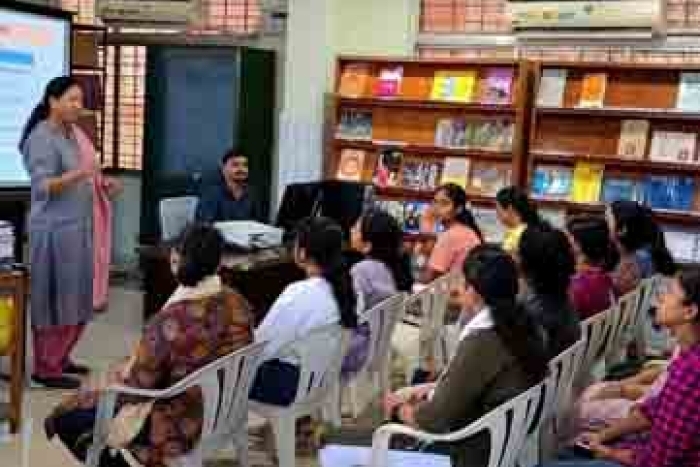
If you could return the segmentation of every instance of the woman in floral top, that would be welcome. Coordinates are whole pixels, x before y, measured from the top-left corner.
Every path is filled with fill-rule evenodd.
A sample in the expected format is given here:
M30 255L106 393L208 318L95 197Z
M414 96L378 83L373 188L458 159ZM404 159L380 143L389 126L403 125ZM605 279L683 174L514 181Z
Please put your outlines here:
M108 383L120 383L134 388L160 390L171 386L215 360L240 349L253 341L252 322L248 304L240 295L224 287L216 273L220 263L223 241L219 233L211 227L195 226L185 232L179 247L172 255L171 261L174 273L180 285L168 302L147 326L145 333L128 362L123 362L111 372ZM168 459L182 455L194 448L201 435L203 419L202 395L198 387L178 397L165 401L158 401L135 418L133 408L150 401L121 398L118 403L117 416L134 436L115 447L124 448L121 455L105 451L100 460L100 467L120 467L129 465L125 458L131 456L146 467L161 467L166 465ZM49 438L56 435L79 460L84 461L91 442L97 403L100 396L99 390L85 390L70 397L57 407L44 424Z

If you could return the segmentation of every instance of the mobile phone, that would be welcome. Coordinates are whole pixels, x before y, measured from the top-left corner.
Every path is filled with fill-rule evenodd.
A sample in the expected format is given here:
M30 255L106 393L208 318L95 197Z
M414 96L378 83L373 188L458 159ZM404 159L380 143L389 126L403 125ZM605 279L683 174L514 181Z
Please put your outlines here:
M587 459L591 459L595 457L593 452L591 448L588 444L581 442L577 442L573 447L573 452L576 457Z

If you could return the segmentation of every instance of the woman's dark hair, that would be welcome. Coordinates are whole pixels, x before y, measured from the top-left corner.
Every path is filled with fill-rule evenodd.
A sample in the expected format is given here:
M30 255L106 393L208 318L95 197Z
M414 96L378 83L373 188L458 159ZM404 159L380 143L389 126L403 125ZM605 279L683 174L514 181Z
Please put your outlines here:
M413 285L413 280L409 256L403 250L403 233L398 223L394 217L383 211L376 209L372 209L363 214L360 220L360 228L363 240L371 245L367 256L383 263L391 272L398 290L410 292Z
M690 305L696 305L700 310L700 267L696 266L692 266L681 271L678 276L678 280L685 295L685 304ZM696 321L700 321L700 312L696 318Z
M176 251L180 256L180 264L175 275L179 284L192 287L196 285L206 277L216 274L220 264L224 243L222 236L219 231L210 225L202 224L195 224L186 228L181 235L176 247Z
M340 311L340 322L344 328L357 328L358 320L356 309L356 297L348 267L342 256L343 232L340 226L333 220L323 217L313 217L303 221L298 225L296 243L297 247L304 250L307 258L320 268L322 276L332 287L333 294Z
M517 358L527 374L533 378L533 382L538 382L547 375L548 356L545 345L543 331L528 313L517 304L518 286L518 277L517 268L511 256L497 246L481 245L471 250L464 263L463 270L466 283L473 287L489 307L495 326L495 331L513 356Z
M510 186L499 190L496 196L497 203L504 209L512 208L526 225L531 226L542 224L543 221L539 214L536 206L531 201L528 195L522 190L514 186Z
M452 183L448 183L439 187L437 191L439 193L444 193L446 197L450 199L454 206L457 212L455 220L474 231L477 236L483 241L483 235L472 213L467 207L467 195L464 189L459 185Z
M617 261L617 257L615 253L615 247L612 242L608 225L606 221L602 216L581 215L572 217L567 222L567 230L573 238L589 264L593 266L602 267L607 270L612 270Z
M549 296L561 300L567 300L569 284L571 278L575 272L575 259L569 242L564 232L546 224L528 227L523 234L520 241L518 252L521 269L528 284L537 295Z
M633 201L620 200L613 202L610 206L610 211L614 218L616 231L614 233L619 242L627 252L633 253L641 249L648 249L656 272L667 276L675 274L677 267L665 243L664 234L655 221L651 209Z
M19 144L20 151L31 133L38 124L49 117L50 109L50 98L59 99L65 95L68 90L75 86L79 86L78 81L72 77L68 76L60 76L52 79L47 85L42 98L38 104L34 108L23 129Z

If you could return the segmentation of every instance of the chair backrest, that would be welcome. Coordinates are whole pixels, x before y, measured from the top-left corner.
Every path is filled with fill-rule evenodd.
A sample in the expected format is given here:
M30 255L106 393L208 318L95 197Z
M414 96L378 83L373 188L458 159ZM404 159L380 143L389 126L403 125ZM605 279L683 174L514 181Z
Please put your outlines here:
M596 363L605 356L606 342L610 336L610 328L618 309L617 304L605 311L597 314L587 319L581 324L582 330L582 336L585 343L582 353L580 365L580 371L577 379L579 383L586 384L593 368Z
M406 296L404 293L398 293L378 304L378 305L364 313L362 317L363 322L368 322L370 329L370 343L368 355L365 366L369 371L378 372L388 361L390 354L392 336L397 323L402 318Z
M280 350L279 355L297 358L300 374L296 398L293 404L299 406L308 405L315 406L321 403L328 397L333 386L339 384L342 361L347 345L347 334L340 325L334 324L317 328L303 337L289 344Z
M546 397L545 401L546 413L546 420L553 423L553 434L560 433L568 428L566 421L573 406L573 389L575 380L579 372L585 348L585 340L580 340L549 362L549 376L545 379L546 389Z
M261 342L252 344L217 360L189 376L172 388L173 393L179 394L192 387L199 386L202 390L204 414L202 432L199 448L208 451L220 449L223 442L229 439L239 428L247 423L248 409L248 397L254 377L261 362L265 343Z
M171 240L177 238L188 224L194 221L199 198L192 196L182 196L184 197L165 198L160 200L159 206L160 216L161 240Z
M405 307L405 312L403 318L404 322L418 326L422 325L426 318L430 313L433 300L433 291L429 286L425 286L421 290L410 295L406 298Z
M632 333L640 323L639 320L639 305L641 289L638 287L619 299L617 305L617 312L611 318L611 322L604 352L607 357L612 357L620 353L623 349L625 341L629 339Z

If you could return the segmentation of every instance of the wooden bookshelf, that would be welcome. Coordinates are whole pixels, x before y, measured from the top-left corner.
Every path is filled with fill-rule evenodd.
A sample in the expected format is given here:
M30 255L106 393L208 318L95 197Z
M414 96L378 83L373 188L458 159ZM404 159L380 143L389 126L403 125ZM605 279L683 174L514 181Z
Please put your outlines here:
M656 216L662 223L688 226L700 224L700 166L678 161L671 162L652 160L651 150L655 132L678 132L699 135L700 110L684 111L677 108L682 72L700 72L697 66L645 64L641 65L602 63L542 62L532 64L533 92L528 147L523 175L523 184L531 189L536 167L540 166L573 167L579 163L586 162L604 166L603 185L606 177L634 180L639 194L645 192L644 185L647 176L685 177L694 179L695 193L689 210L675 210L655 209ZM641 158L618 155L619 144L625 120L644 120L649 123ZM546 70L566 70L567 74L560 106L537 106L537 94ZM580 103L587 74L603 73L607 76L604 95L600 107L581 107ZM603 188L598 200L588 203L579 203L568 200L537 199L546 208L562 209L569 213L602 211ZM694 150L700 149L700 137Z
M469 159L468 173L464 173L465 181L470 181L474 165L490 164L510 171L509 183L515 184L524 167L528 133L527 124L530 117L530 76L525 62L510 60L459 61L454 60L384 57L340 56L337 61L334 92L329 95L330 109L327 125L327 140L324 173L326 178L337 178L343 151L349 149L363 151L364 159L361 169L360 181L372 183L381 152L389 150L401 151L403 166L408 161L433 163L443 167L449 158ZM488 147L476 144L447 145L438 143L436 136L439 122L454 119L478 126L483 123L493 122L498 127L512 125L512 144L500 147ZM472 71L475 75L472 99L460 101L431 99L436 73L458 73ZM417 190L408 188L400 180L394 187L375 187L378 199L404 202L430 202L434 195L434 189ZM356 138L347 136L338 130L344 113L353 111L371 114L371 137ZM505 69L512 73L508 99L496 102L481 98L495 71ZM375 92L382 70L403 67L400 90L396 95L389 97L378 96ZM361 64L367 68L366 79L361 92L349 96L342 87L343 77L348 65ZM471 203L482 206L494 206L494 196L476 192L469 195ZM439 185L442 181L440 175L434 185ZM424 238L412 234L408 238Z

